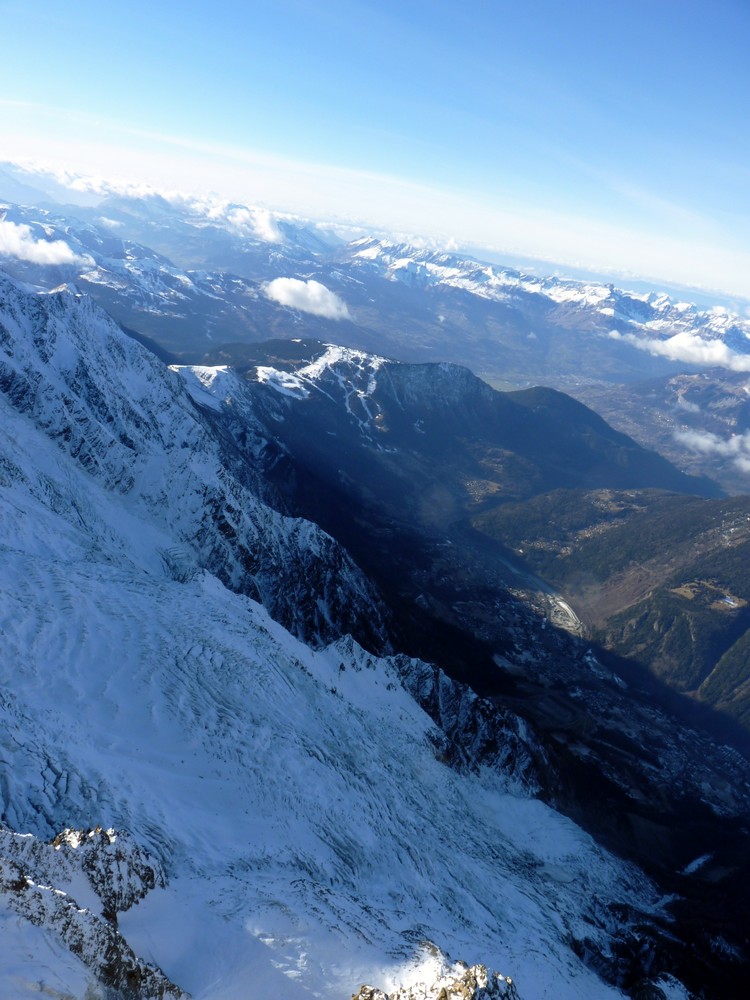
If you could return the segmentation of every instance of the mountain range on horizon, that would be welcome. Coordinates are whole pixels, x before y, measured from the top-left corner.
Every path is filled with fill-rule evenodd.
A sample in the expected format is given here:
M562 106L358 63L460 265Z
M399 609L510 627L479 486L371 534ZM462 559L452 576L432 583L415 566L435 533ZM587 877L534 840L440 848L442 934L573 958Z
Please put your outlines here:
M4 215L4 265L15 277L50 288L71 281L90 294L124 326L183 363L232 358L241 345L279 337L308 336L408 361L444 360L464 364L499 389L546 384L572 394L601 413L611 423L687 471L709 474L731 492L745 492L750 457L745 393L749 320L728 308L699 306L667 293L623 291L611 283L546 277L452 253L422 249L379 237L359 237L349 244L326 226L226 202L105 191L85 196L56 182L42 208L32 175L16 169L11 177L6 166L0 177L9 189ZM12 193L25 178L25 204L14 205ZM61 204L67 194L85 204Z

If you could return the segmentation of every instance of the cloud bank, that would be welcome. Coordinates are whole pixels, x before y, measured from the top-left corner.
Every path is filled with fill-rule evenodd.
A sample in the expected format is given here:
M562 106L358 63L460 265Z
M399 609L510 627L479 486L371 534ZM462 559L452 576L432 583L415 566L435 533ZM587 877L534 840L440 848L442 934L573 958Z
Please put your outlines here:
M264 290L267 297L281 305L319 316L335 320L351 319L350 313L344 301L337 295L319 282L311 279L306 281L293 278L277 278L268 283Z
M273 243L282 241L282 235L274 217L270 211L260 208L249 208L242 206L234 206L226 213L226 225L240 236L254 236L264 241Z
M671 360L698 366L720 367L739 372L750 372L750 356L733 351L725 342L719 339L707 340L687 331L682 331L664 340L640 336L630 333L623 334L613 330L608 336L612 339L624 341L639 349L647 351L653 355L663 356Z
M46 265L75 264L82 263L83 259L74 253L68 244L62 240L47 241L35 239L30 226L6 221L0 221L0 255L7 256L37 264Z
M710 431L689 429L675 431L674 436L676 440L690 450L701 454L721 456L730 459L737 468L746 473L750 473L750 432L739 434L733 434L728 438L722 438L718 435Z

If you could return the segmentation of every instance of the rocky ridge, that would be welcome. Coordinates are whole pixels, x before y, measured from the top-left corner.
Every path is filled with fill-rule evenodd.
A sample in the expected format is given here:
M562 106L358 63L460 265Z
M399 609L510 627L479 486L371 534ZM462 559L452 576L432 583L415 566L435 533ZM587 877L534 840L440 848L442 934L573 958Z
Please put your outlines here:
M352 1000L522 1000L512 980L488 969L482 965L475 965L456 975L455 972L442 977L430 985L421 983L409 988L397 990L388 994L376 988L364 985L353 995Z
M90 830L65 830L48 844L30 835L22 836L0 828L0 892L4 901L20 917L50 933L81 962L108 994L126 1000L187 1000L187 995L170 981L160 969L138 957L117 928L117 916L144 898L157 884L164 887L164 878L159 863L126 835L118 834L112 829L95 828Z

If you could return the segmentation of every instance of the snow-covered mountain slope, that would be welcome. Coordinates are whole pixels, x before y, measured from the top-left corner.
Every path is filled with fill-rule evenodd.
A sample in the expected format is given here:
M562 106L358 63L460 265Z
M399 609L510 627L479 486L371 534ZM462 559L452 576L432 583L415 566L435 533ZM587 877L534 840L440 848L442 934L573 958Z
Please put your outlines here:
M746 824L750 802L746 757L726 746L728 739L744 745L738 729L664 687L656 690L634 653L630 660L610 656L575 613L576 597L535 575L524 553L549 544L541 524L574 523L588 536L587 505L599 504L617 524L623 504L657 512L659 498L707 506L704 499L633 488L659 484L690 491L691 484L612 431L595 416L560 393L540 390L511 394L507 405L485 384L457 366L400 364L352 350L306 341L288 344L258 345L243 379L224 368L179 368L198 404L218 407L229 433L239 442L245 414L275 429L277 450L266 467L300 513L316 518L347 546L389 599L402 648L439 663L454 677L467 681L507 710L509 704L547 738L541 794L611 846L649 868L667 894L679 895L684 927L701 926L705 945L696 948L692 929L689 963L709 955L718 934L732 939L741 953L746 907L733 893L747 862L747 841L732 831ZM680 873L710 843L727 845L725 882L712 888ZM477 511L507 513L509 525L528 525L521 546L508 527L494 535L473 529ZM644 563L657 531L638 554L636 537L623 552L636 551L633 573ZM579 563L580 578L596 580L597 563ZM704 983L712 971L693 969L691 984ZM707 898L714 892L724 894L724 914ZM429 697L419 701L437 719ZM687 531L689 550L701 543Z
M647 451L606 424L597 414L560 392L542 389L513 393L499 393L463 366L448 364L406 364L348 348L309 340L294 342L285 352L283 343L274 342L256 347L256 357L264 352L274 362L242 365L247 379L258 385L243 388L233 373L226 384L218 375L222 367L179 368L195 387L201 381L220 407L227 398L237 398L240 411L263 413L265 421L284 422L279 435L291 445L293 421L300 421L297 436L308 434L307 452L315 451L315 438L331 437L326 450L335 452L341 469L347 471L354 455L365 447L380 466L388 465L387 453L397 452L423 464L426 477L431 477L436 463L453 467L456 490L477 496L520 497L564 486L651 487L710 495L719 492L714 484L684 475L655 453ZM388 482L389 470L381 467L381 488ZM453 508L446 508L445 518L454 517ZM403 504L403 495L393 501ZM384 491L373 484L376 494Z
M78 997L88 976L70 956L68 913L80 914L74 954L93 957L90 976L113 982L95 961L113 940L112 910L116 908L120 952L154 964L177 987L206 1000L345 998L366 980L390 989L423 979L429 941L445 954L485 963L515 978L521 997L601 997L621 995L592 970L618 970L617 950L647 923L666 921L657 892L642 873L607 854L577 827L531 796L536 748L526 730L495 717L495 744L508 740L513 754L495 753L485 766L462 767L449 726L476 712L475 699L456 698L448 681L438 682L446 732L438 729L411 692L435 702L436 672L406 658L377 659L345 637L315 651L294 637L247 594L263 596L278 617L317 637L343 633L355 608L378 619L374 595L334 543L313 526L274 514L229 470L209 415L198 413L178 378L117 330L86 298L70 292L36 295L2 280L0 595L1 819L12 831L50 840L64 828L129 831L128 870L153 871L154 887L133 907L131 890L107 904L106 879L84 879L70 858L42 845L19 850L17 837L3 834L7 869L0 954L1 995L14 999L41 982ZM21 879L52 886L32 921L16 897ZM132 883L117 866L81 862L84 872L116 872L119 889ZM322 594L305 579L316 565L332 585ZM473 752L470 737L463 747L464 764Z
M90 477L78 491L66 486L70 474L48 469L43 473L29 460L8 475L26 478L35 470L28 487L38 495L54 489L58 506L78 512L77 516L96 524L100 537L109 539L114 559L123 558L150 572L162 573L164 565L179 579L205 567L234 589L261 600L279 620L298 634L323 639L350 632L377 648L386 638L379 602L364 578L332 539L310 523L283 517L258 499L261 484L247 460L230 462L179 378L127 336L85 296L64 289L48 295L30 294L0 275L0 382L11 427L19 414L35 432L50 439ZM265 448L265 441L246 422L244 446L250 456ZM29 434L20 428L16 454L33 448ZM98 502L103 490L117 505Z
M4 554L5 579L25 581L3 594L6 667L2 687L13 692L12 704L4 706L5 755L12 776L8 799L15 827L51 837L57 824L92 816L128 829L160 858L170 883L118 918L120 931L134 952L155 963L179 986L201 997L348 996L359 981L407 978L423 939L512 971L532 996L615 996L571 953L570 940L608 952L623 908L650 909L657 905L646 881L597 849L590 839L495 771L459 775L438 760L431 723L404 689L393 666L335 645L317 654L293 640L257 608L205 575L188 583L155 581L82 558L70 550L63 565Z

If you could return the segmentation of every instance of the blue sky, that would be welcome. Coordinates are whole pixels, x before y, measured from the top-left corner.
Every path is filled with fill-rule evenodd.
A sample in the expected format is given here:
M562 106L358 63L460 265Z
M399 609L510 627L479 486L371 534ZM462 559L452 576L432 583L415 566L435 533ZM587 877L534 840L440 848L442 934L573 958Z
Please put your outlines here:
M476 0L459 4L433 0L276 0L202 3L132 0L108 3L0 0L4 50L0 66L0 159L43 161L80 172L187 190L214 190L225 196L318 217L338 217L430 238L707 287L750 297L750 0Z

